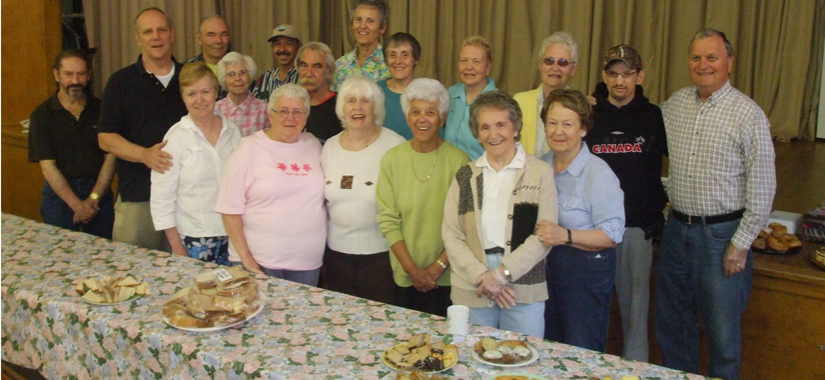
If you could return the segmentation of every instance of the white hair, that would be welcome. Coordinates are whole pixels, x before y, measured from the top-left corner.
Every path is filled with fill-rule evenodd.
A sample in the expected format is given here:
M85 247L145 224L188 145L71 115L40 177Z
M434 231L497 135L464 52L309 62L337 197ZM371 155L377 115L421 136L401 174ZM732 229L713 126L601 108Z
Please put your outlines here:
M536 53L536 59L540 64L544 53L549 46L553 44L560 44L570 51L572 62L578 62L578 45L575 39L569 33L562 31L558 31L545 38L542 42Z
M281 86L271 93L268 104L270 110L274 109L276 103L283 98L290 98L303 100L308 118L310 111L310 97L306 89L299 85L291 83L281 85Z
M250 81L254 81L257 74L257 67L252 57L238 53L233 51L226 54L217 64L217 78L219 83L222 88L226 89L225 77L226 75L226 66L240 62L244 64L250 78Z
M448 92L442 83L435 79L423 78L417 78L412 81L403 92L400 99L401 105L406 118L411 102L415 100L422 100L434 103L437 105L443 119L448 112L450 107L450 100Z
M359 75L355 75L345 80L342 85L337 95L335 110L336 114L342 123L342 127L346 128L344 106L348 98L369 99L373 104L373 110L374 124L382 126L386 115L384 93L373 80L368 79Z

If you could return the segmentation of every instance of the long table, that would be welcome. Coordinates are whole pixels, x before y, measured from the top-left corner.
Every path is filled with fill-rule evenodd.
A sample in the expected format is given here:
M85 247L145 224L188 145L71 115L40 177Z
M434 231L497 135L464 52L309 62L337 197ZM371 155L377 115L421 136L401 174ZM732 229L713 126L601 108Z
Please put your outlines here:
M161 305L178 289L191 284L194 275L216 265L61 229L12 215L2 214L2 360L38 371L47 378L233 379L240 378L292 379L299 378L340 378L363 379L395 378L395 372L382 363L383 350L415 334L426 332L441 337L446 331L446 321L440 317L273 278L256 278L267 300L263 312L243 325L211 333L181 331L166 324L161 319ZM699 379L703 377L531 337L527 341L538 349L539 358L534 364L511 370L552 378L587 379L630 374L651 379ZM153 295L115 306L96 306L85 303L75 293L74 286L85 278L127 273L137 275L150 286ZM486 327L472 326L470 337L459 344L460 362L442 375L461 379L486 379L505 370L474 361L470 355L472 341L483 335L505 336L509 333Z

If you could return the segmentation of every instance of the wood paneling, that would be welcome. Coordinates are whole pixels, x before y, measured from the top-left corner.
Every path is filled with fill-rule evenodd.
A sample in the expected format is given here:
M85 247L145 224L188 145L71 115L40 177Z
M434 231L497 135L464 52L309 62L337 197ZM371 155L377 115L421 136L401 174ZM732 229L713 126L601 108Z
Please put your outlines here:
M27 119L33 109L47 98L56 88L50 68L54 57L62 48L61 15L61 0L30 0L24 1L2 0L2 82L2 125L14 123Z
M39 211L40 207L41 191L44 180L38 163L28 163L28 135L21 133L22 127L18 124L2 125L2 188L2 193L2 212L18 215L38 221L42 221Z

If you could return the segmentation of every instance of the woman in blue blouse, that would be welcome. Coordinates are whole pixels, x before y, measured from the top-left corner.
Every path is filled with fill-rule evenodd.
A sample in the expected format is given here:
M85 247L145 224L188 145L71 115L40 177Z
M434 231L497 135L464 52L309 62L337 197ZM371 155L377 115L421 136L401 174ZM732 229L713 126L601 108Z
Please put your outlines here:
M559 224L546 221L539 222L536 232L543 244L553 247L547 258L547 281L549 296L545 310L545 338L594 350L605 351L610 307L616 267L616 244L621 242L625 223L622 191L618 179L606 163L591 153L582 139L592 127L593 109L582 93L572 90L555 90L550 93L541 112L550 152L541 158L553 167L559 202Z

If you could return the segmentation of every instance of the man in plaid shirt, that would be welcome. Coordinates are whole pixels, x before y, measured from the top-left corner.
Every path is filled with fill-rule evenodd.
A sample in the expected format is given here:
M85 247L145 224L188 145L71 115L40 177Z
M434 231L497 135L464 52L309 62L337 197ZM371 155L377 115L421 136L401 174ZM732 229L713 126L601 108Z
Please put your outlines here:
M733 48L722 32L707 27L694 34L689 51L689 69L692 86L677 91L662 106L670 158L669 192L672 209L664 229L656 267L655 302L655 330L665 366L690 372L698 372L699 340L696 311L702 314L709 352L709 376L730 379L738 378L741 355L741 333L740 320L749 298L753 266L750 245L767 222L776 188L774 157L769 122L760 107L751 99L730 85L729 76L734 61Z

